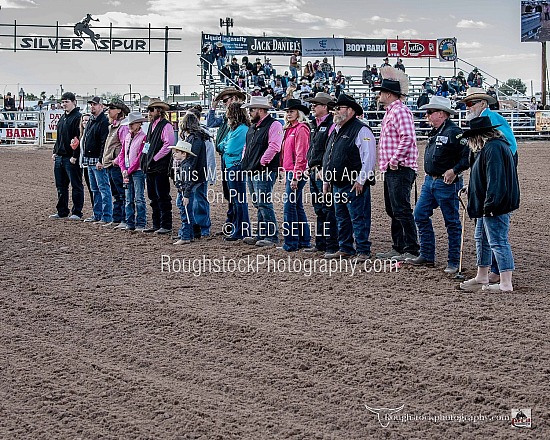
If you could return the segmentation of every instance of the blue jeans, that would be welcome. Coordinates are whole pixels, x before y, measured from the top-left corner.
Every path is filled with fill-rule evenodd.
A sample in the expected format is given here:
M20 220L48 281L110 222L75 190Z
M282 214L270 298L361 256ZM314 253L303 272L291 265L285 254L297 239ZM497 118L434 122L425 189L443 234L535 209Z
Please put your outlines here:
M256 239L261 240L266 239L275 243L278 243L278 226L272 201L273 197L272 193L276 177L276 172L265 170L248 176L247 184L253 205L257 210L257 230Z
M234 227L230 238L237 238L241 239L250 236L250 224L246 191L246 181L245 176L241 169L240 165L236 165L226 169L227 182L229 199L230 206L233 206L234 220L231 222Z
M59 217L67 217L70 213L82 217L82 212L84 201L84 188L82 182L82 173L78 162L73 165L70 162L70 157L56 156L54 163L54 175L58 198L56 207ZM72 191L72 200L73 204L71 212L68 207L69 197L69 184L71 185Z
M291 77L297 79L298 77L298 69L295 67L289 66L290 74Z
M208 183L206 181L197 185L195 190L193 207L196 233L200 236L209 236L210 234L211 221L210 216L210 204L208 200Z
M462 187L462 179L458 179L455 183L449 185L444 183L442 178L434 178L428 175L425 179L420 196L414 210L414 217L418 230L420 241L420 255L431 262L435 261L435 237L431 219L434 211L437 207L440 207L447 230L448 238L448 266L458 267L460 257L461 225L459 213L459 205L458 192Z
M189 196L189 201L188 205L184 208L183 201L183 196L181 192L178 192L176 202L176 206L180 209L181 226L179 229L178 234L179 238L183 240L194 240L194 234L193 229L195 222L194 220L193 207L195 195L194 189Z
M284 241L283 248L288 251L294 251L300 248L310 247L311 236L310 229L305 211L303 205L303 190L307 181L304 179L299 180L296 191L293 191L290 186L293 176L293 172L287 172L285 190L283 231Z
M413 215L410 200L410 194L416 175L415 171L411 168L407 167L399 166L397 170L392 170L388 168L384 176L384 197L386 213L391 217L391 232L393 245L393 249L400 253L410 253L414 255L418 255L419 249L416 226Z
M112 214L113 210L111 190L109 180L109 175L106 168L98 170L95 165L88 167L90 183L91 189L94 195L93 211L95 219L107 222L112 222Z
M312 203L317 219L316 227L315 246L318 250L329 253L333 253L337 252L339 248L338 239L338 228L336 220L334 203L330 194L328 196L331 198L327 200L323 192L323 181L312 172L310 175L310 190L312 197Z
M333 184L333 194L335 205L335 211L338 228L339 251L352 255L356 253L370 255L371 251L371 243L369 240L371 225L371 201L370 186L366 184L363 188L363 192L357 196L355 190L351 191L352 185L350 184L340 186ZM354 245L354 236L355 238L355 248Z
M492 253L494 253L498 266L500 272L514 271L515 267L511 247L508 241L508 237L510 222L510 212L499 216L491 217L482 217L477 219L476 227L474 236L476 243L476 265L479 267L491 267Z
M129 182L126 189L125 198L126 205L125 207L126 221L128 228L145 228L147 221L145 193L145 175L142 170L138 170L128 176Z
M125 190L123 186L123 180L122 173L119 167L114 165L106 169L109 175L110 181L111 192L113 197L113 211L112 215L113 219L113 222L118 223L124 222L126 217L125 212Z
M223 74L221 72L225 64L225 58L223 57L217 57L216 60L218 70L220 79L221 82L224 78Z

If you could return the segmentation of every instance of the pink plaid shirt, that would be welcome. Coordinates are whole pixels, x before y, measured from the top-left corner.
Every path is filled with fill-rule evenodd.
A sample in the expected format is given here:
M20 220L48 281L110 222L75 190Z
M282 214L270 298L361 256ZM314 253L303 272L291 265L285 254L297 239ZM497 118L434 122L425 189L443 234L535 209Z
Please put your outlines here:
M416 171L418 170L418 150L416 142L416 138L413 115L409 108L399 99L387 106L385 115L382 122L379 144L379 168L381 172L385 172L390 164L395 166L398 165L411 168Z

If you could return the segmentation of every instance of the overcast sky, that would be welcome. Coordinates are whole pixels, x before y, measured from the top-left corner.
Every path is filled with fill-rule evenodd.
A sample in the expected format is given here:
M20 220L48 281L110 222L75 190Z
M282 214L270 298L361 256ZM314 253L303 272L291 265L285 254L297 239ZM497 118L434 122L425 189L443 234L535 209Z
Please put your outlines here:
M443 0L422 2L414 0L288 0L282 2L239 0L135 0L131 1L113 0L0 0L0 23L12 23L16 19L18 24L73 25L89 13L101 21L92 26L135 26L180 27L184 29L173 35L182 37L181 42L171 42L171 48L183 51L169 55L168 84L180 84L183 93L200 92L197 62L201 33L220 33L219 18L234 18L234 35L268 35L303 37L329 37L382 38L412 38L429 39L457 37L459 57L477 66L503 81L512 77L520 77L527 84L529 95L532 80L535 92L540 90L541 43L520 43L520 0ZM131 84L134 92L157 96L163 93L164 54L95 53L18 51L14 52L1 50L2 68L0 72L0 92L16 91L17 85L36 94L43 90L53 95L60 87L80 93L106 92L127 93ZM364 60L356 58L336 59L337 66L362 65ZM44 31L28 28L19 28L25 34L44 35ZM13 44L10 38L0 37L0 47L9 47ZM404 58L405 66L427 65L427 61L415 62ZM434 69L444 63L432 59L432 75L441 73ZM342 67L343 73L360 74L360 70ZM407 73L420 76L426 72L409 69ZM273 60L286 64L286 57ZM470 70L468 66L458 64L464 71ZM2 34L12 29L3 27ZM379 65L381 60L368 60ZM64 30L66 36L72 35L69 30Z

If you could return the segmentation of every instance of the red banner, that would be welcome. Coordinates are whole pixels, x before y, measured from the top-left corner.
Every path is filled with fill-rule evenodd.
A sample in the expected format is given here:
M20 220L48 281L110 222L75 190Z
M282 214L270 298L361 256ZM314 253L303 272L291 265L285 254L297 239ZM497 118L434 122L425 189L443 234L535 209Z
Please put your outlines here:
M387 39L387 47L388 57L413 58L424 58L437 57L437 40L393 40Z

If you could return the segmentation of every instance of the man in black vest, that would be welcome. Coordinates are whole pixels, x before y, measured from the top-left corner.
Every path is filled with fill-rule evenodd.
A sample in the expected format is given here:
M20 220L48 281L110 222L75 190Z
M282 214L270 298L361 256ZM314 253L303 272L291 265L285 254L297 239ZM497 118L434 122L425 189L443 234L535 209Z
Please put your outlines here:
M324 192L332 191L338 230L339 251L331 254L326 254L324 258L347 258L357 254L357 262L363 262L370 258L371 246L369 239L371 224L371 202L370 185L374 183L374 169L376 162L376 140L371 130L356 118L364 113L362 108L351 96L341 93L335 105L334 122L336 126L329 138L323 160L323 170Z
M151 99L147 108L150 122L146 139L141 158L141 168L146 174L147 192L152 210L152 227L144 230L145 233L170 234L172 227L172 209L170 191L169 171L170 165L170 146L175 144L174 129L166 117L166 112L170 106L158 99Z
M305 100L311 103L311 112L315 119L311 122L310 146L307 157L313 208L317 217L315 247L305 248L303 252L314 252L321 251L331 255L339 250L337 231L338 231L332 197L327 197L323 194L322 163L328 139L334 129L333 116L329 111L328 105L336 104L330 95L321 91L313 97Z
M414 210L414 217L418 230L420 241L420 255L413 259L407 259L406 262L419 266L433 267L435 260L435 237L431 219L434 209L440 206L448 236L448 263L444 272L450 274L457 273L459 264L461 236L461 228L458 193L463 187L462 172L469 168L469 148L467 142L461 139L462 131L454 122L449 119L451 114L456 116L456 111L452 109L449 98L434 96L429 103L420 108L426 112L426 117L433 129L428 135L428 142L424 156L424 170L426 175L420 196Z
M272 201L272 193L280 161L280 153L283 136L283 129L281 123L269 115L268 111L271 107L267 97L259 96L252 96L250 102L242 105L242 109L248 107L252 124L247 133L245 149L241 163L241 169L247 174L249 191L252 199L253 205L258 211L258 222L255 236L247 237L243 240L245 243L260 246L275 246L278 242L278 228Z

